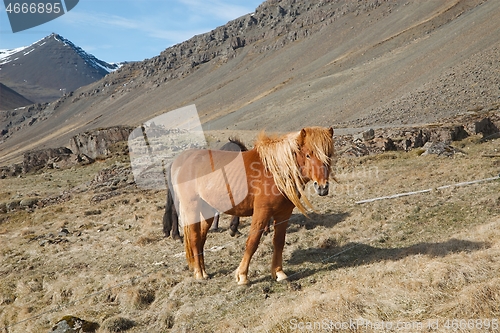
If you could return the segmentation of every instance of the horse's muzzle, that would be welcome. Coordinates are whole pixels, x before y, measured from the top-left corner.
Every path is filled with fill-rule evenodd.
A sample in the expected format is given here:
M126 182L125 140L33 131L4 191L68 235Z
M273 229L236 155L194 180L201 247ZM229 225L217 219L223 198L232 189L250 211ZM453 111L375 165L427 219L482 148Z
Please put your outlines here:
M320 185L316 182L314 182L314 187L316 191L319 196L325 196L328 194L329 190L329 183L327 182L326 181L325 185Z

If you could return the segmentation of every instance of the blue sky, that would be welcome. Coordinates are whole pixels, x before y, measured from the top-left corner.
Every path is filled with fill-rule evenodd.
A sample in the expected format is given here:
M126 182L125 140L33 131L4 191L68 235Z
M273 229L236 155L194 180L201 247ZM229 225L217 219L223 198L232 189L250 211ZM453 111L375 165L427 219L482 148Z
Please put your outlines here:
M188 39L195 35L209 31L232 20L255 10L264 0L247 0L243 1L231 0L80 0L76 7L62 16L42 25L16 33L12 33L3 1L0 5L0 49L10 49L29 45L54 32L59 34L98 58L107 62L138 61L156 56L167 47Z

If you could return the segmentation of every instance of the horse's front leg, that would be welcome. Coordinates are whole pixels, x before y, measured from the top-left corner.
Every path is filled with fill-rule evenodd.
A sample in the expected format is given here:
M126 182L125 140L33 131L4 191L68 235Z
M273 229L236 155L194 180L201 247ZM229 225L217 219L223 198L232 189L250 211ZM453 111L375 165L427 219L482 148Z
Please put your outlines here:
M267 212L255 212L253 216L248 238L246 243L246 247L244 255L240 264L238 268L235 273L236 281L239 285L243 285L248 284L248 270L251 258L255 252L259 244L260 238L271 215Z
M230 228L229 232L232 237L237 236L235 235L239 234L238 228L240 220L241 219L237 216L233 216L230 223Z
M271 274L273 278L277 281L282 281L287 279L287 275L283 271L283 261L282 257L285 240L286 231L291 213L287 213L280 216L275 216L274 225L273 245L274 249L273 253L271 269Z

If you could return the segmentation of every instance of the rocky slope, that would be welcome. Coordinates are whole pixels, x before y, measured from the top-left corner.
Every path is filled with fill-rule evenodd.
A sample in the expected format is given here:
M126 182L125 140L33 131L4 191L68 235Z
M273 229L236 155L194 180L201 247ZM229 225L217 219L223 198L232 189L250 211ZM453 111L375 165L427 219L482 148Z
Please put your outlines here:
M241 17L211 31L169 48L156 57L122 67L99 81L77 90L42 111L43 115L29 125L30 120L12 126L0 145L0 165L18 159L25 150L42 147L56 147L66 143L73 135L93 128L120 125L136 126L162 113L195 103L205 130L258 130L289 131L308 125L332 125L336 127L382 127L426 123L472 110L498 110L500 91L498 83L498 55L500 27L500 3L491 0L455 1L443 2L427 1L416 3L404 1L341 1L299 2L287 0L265 2L252 13Z

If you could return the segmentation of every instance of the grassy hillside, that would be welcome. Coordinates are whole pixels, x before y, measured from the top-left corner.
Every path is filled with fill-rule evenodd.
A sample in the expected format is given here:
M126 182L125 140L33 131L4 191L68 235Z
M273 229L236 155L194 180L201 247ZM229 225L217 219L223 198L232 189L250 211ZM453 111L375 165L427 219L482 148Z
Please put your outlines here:
M187 268L181 243L162 237L161 226L164 192L136 189L129 173L127 158L123 156L65 170L49 170L21 177L0 179L0 209L20 205L16 210L0 214L0 329L6 332L46 332L65 316L72 315L100 325L98 332L300 332L312 327L324 332L335 331L335 326L355 322L358 328L347 327L345 331L390 332L397 325L405 325L405 331L437 331L446 331L453 319L474 319L470 324L481 329L466 328L461 331L484 331L486 320L500 319L500 180L358 205L358 200L496 176L500 168L500 158L483 156L498 154L498 140L480 144L478 137L471 137L456 144L465 153L449 158L432 155L420 156L418 151L385 153L358 158L342 156L337 161L336 172L339 182L326 197L309 196L318 210L308 218L296 212L290 220L284 254L284 269L291 279L286 283L274 283L270 276L272 235L264 236L250 266L250 286L238 287L232 275L242 257L250 220L242 219L241 237L231 238L227 232L229 221L226 216L221 222L222 232L210 234L206 246L207 270L212 279L200 282L194 280ZM34 199L45 207L35 208L29 199Z

